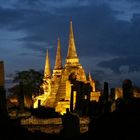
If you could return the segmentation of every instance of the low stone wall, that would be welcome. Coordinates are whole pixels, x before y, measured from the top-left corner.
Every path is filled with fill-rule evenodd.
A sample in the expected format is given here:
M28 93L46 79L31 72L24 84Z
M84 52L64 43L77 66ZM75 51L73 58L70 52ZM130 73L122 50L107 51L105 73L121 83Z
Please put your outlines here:
M34 125L32 124L37 125L41 125L54 124L62 124L61 118L53 118L43 119L39 119L32 116L33 117L31 117L27 119L21 119L21 125Z
M32 116L33 117L31 117L27 119L25 118L26 119L21 119L21 125L28 125L32 124L37 125L43 125L47 124L45 125L50 124L62 124L62 122L61 118L55 118L41 119L36 118ZM80 124L88 124L89 122L89 117L80 117Z
M31 117L27 119L21 119L21 125L25 127L30 131L34 132L35 131L39 131L47 133L51 133L52 135L52 133L56 134L60 132L63 127L62 124L61 118L56 118L40 119L36 118L32 116L33 117ZM83 133L87 131L88 131L89 118L87 117L80 117L80 132Z

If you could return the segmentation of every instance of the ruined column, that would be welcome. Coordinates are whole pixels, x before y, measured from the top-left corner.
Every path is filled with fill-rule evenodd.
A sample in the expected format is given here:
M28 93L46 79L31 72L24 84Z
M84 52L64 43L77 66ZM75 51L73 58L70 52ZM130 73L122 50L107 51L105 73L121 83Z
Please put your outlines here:
M133 96L133 88L131 80L127 79L125 81L124 79L122 86L123 92L123 96L124 100L130 100Z
M21 111L24 110L24 95L23 86L24 86L22 82L20 82L19 85L19 107Z
M73 112L73 96L74 92L73 94L74 90L74 84L73 86L72 84L71 89L70 102L70 112Z
M110 90L111 94L110 92L110 99L112 103L115 99L115 88L111 88L111 92Z
M5 80L4 76L5 78L4 69L4 62L2 61L0 61L0 114L3 116L7 116L8 115L7 110L7 106L6 95L5 84Z
M108 93L109 95L108 88L108 83L106 82L104 82L104 86L103 93L105 103L109 102L108 101Z
M5 83L4 74L5 76L4 71L4 62L2 61L0 61L0 86L3 87L5 86Z
M112 112L116 110L116 106L115 97L115 88L111 88L110 93L110 112Z
M109 101L109 92L108 83L106 82L104 82L104 86L103 95L103 100L104 104L103 102L104 106L104 113L110 112L110 105L111 105Z

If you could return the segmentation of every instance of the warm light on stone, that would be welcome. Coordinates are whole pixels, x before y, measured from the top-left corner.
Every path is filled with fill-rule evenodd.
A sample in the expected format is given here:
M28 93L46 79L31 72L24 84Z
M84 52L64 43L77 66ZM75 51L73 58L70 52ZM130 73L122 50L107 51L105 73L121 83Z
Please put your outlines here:
M61 101L57 103L57 107L56 105L55 111L58 112L62 115L65 113L66 113L66 108L70 108L70 102L68 101Z
M94 101L98 102L99 100L100 94L101 96L100 92L91 92L90 101Z
M79 61L78 54L77 56L76 48L73 31L72 22L70 22L70 29L68 46L68 50L66 59L64 67L62 67L61 53L60 44L60 39L58 39L57 49L56 56L55 64L54 69L52 74L51 75L49 56L48 51L47 49L46 58L44 77L44 82L42 86L43 90L44 90L44 94L41 95L34 98L34 108L37 108L39 103L42 106L51 107L55 108L55 111L60 113L62 114L66 112L66 108L70 108L71 94L73 94L73 109L74 111L76 100L76 91L72 91L72 86L71 82L69 78L72 73L74 73L77 81L85 83L85 84L89 82L92 88L93 93L91 93L91 98L90 96L91 101L94 100L98 101L99 99L100 94L99 92L95 92L95 83L92 79L90 74L90 79L89 81L87 80L85 72L82 66ZM78 89L77 89L77 90L81 91Z
M119 98L123 98L123 93L122 88L115 88L115 100L117 100Z

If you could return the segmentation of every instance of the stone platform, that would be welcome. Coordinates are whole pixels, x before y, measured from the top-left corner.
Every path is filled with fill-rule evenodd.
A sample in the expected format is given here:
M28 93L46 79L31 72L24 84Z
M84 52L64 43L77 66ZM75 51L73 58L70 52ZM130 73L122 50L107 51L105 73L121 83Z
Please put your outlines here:
M54 134L58 134L61 130L63 128L61 118L56 118L42 119L38 119L32 116L33 117L31 117L27 119L22 119L21 121L21 125L26 128L30 131L34 132L36 131L40 131L46 133ZM88 131L89 117L80 117L80 132L83 133L87 131Z

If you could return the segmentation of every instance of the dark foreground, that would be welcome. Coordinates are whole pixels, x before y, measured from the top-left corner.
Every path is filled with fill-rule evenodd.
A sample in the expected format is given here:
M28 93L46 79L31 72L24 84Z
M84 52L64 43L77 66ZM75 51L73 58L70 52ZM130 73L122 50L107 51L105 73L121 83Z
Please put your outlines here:
M121 105L120 109L115 111L112 113L106 113L101 115L96 118L97 117L92 116L89 125L89 129L87 132L83 133L78 136L74 137L67 137L63 134L63 130L61 133L57 134L51 134L43 133L39 131L34 132L30 132L26 129L20 126L18 122L18 120L11 120L7 117L8 118L4 117L1 116L0 121L0 139L19 140L45 140L63 138L70 139L74 138L79 139L92 139L96 140L100 139L115 140L121 140L119 139L125 140L129 140L140 139L140 132L139 134L140 126L140 99L133 99L131 102L126 105ZM70 132L71 134L71 129Z

